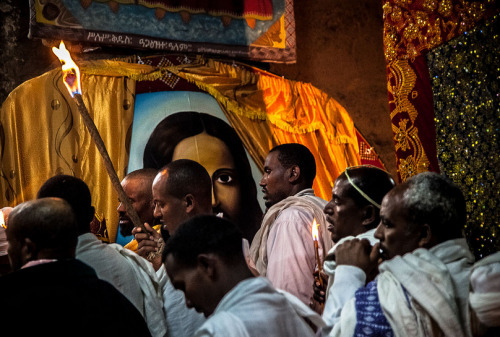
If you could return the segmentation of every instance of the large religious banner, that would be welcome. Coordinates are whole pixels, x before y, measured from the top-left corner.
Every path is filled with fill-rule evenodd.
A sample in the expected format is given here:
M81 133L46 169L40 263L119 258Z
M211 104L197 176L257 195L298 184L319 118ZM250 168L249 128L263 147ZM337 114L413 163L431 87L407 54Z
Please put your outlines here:
M31 13L30 28L30 36L51 40L63 40L77 42L96 47L100 45L178 53L194 53L225 56L271 62L294 63L296 58L295 47L295 27L293 11L293 0L250 0L228 1L112 0L30 0Z

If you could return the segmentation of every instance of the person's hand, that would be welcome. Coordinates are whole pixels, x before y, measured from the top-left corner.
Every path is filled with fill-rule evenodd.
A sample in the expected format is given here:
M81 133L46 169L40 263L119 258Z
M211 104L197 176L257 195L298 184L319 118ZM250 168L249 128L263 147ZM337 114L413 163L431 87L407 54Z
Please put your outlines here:
M153 255L158 253L161 248L161 243L163 240L160 233L156 232L147 222L144 225L147 231L146 233L139 227L133 227L132 233L137 241L138 245L136 253L142 257L148 259L152 264L155 270L158 270L161 266L161 254Z
M372 247L369 241L365 239L361 240L357 239L353 239L345 242L336 247L335 253L337 265L348 265L355 266L363 270L367 276L372 276L375 269L377 269L379 257L379 242Z
M157 232L147 223L145 223L144 226L148 232L144 232L142 228L138 227L133 227L132 233L138 243L138 247L136 253L141 256L145 258L152 252L157 252L159 248L158 242L160 241L161 235Z
M313 275L314 276L313 291L314 289L313 296L314 300L316 301L320 304L324 304L325 302L327 283L328 285L328 275L322 270L321 272L315 271ZM322 284L320 281L320 276L321 278Z
M328 282L328 275L321 271L322 272L315 271L313 275L314 277L313 290L313 296L310 300L309 307L319 314L321 315L323 311L324 307L325 299L326 289ZM320 277L322 282L321 284Z

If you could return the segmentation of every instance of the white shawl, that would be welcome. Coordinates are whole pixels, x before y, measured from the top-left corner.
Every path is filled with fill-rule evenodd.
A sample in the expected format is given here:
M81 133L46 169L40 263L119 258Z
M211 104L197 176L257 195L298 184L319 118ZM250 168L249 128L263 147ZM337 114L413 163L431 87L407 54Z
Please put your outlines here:
M306 208L310 210L319 225L319 240L321 240L322 247L324 247L323 251L326 252L331 248L333 244L328 233L325 214L323 212L324 205L323 204L324 200L314 196L313 189L305 189L293 196L290 196L269 208L265 215L260 228L253 239L250 249L250 256L261 276L266 276L267 266L267 242L270 230L274 222L283 209L293 206L297 206ZM320 257L323 261L324 256Z
M474 266L471 275L471 291L469 297L469 302L472 309L481 323L489 327L496 327L500 326L500 252L497 252L478 261Z
M444 242L428 250L424 249L418 249L403 256L398 256L379 265L380 274L377 278L377 288L381 307L396 336L401 337L413 336L418 337L441 336L456 337L471 336L467 302L470 272L474 259L464 239L457 239ZM355 298L346 304L342 311L340 322L334 326L330 336L352 337L356 324ZM407 294L403 291L403 287L407 290Z
M133 268L132 268L139 283L144 299L144 317L150 332L153 337L163 337L167 335L167 327L163 311L163 303L162 290L155 272L151 264L145 259L133 252L117 244L109 244L108 246L113 248L126 258Z
M396 336L434 336L439 330L446 336L455 337L470 336L469 316L466 301L469 285L468 279L474 259L464 238L446 241L430 249L418 249L406 255L396 257L380 265L378 281L378 293L381 306ZM402 287L406 289L409 296L405 296Z

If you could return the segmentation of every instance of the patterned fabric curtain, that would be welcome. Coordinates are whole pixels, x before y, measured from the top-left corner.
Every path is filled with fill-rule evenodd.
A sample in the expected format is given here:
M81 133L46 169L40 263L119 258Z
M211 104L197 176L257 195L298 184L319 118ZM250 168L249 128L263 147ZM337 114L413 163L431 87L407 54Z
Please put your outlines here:
M384 45L387 68L390 114L394 136L398 174L401 181L421 172L432 171L443 173L460 186L466 198L469 224L464 228L470 244L478 258L500 249L498 240L499 222L499 212L496 206L499 199L498 177L493 172L498 171L499 159L497 133L490 130L498 130L499 82L499 50L498 35L500 3L494 0L476 1L452 0L386 0L383 5L384 21Z

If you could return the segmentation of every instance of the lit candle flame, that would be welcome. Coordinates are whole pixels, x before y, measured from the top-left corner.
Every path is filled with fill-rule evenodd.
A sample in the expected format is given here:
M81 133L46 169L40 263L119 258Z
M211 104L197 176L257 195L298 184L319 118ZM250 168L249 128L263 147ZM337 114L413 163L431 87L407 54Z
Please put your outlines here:
M76 94L81 94L80 79L80 71L78 67L74 61L73 61L69 52L64 45L63 41L61 41L59 48L53 47L52 50L59 59L62 64L63 77L63 81L68 90L72 97Z
M315 218L314 218L311 231L314 242L318 240L318 223L317 223Z
M4 215L2 211L0 211L0 226L2 226L5 230L7 227L5 223L4 216Z

